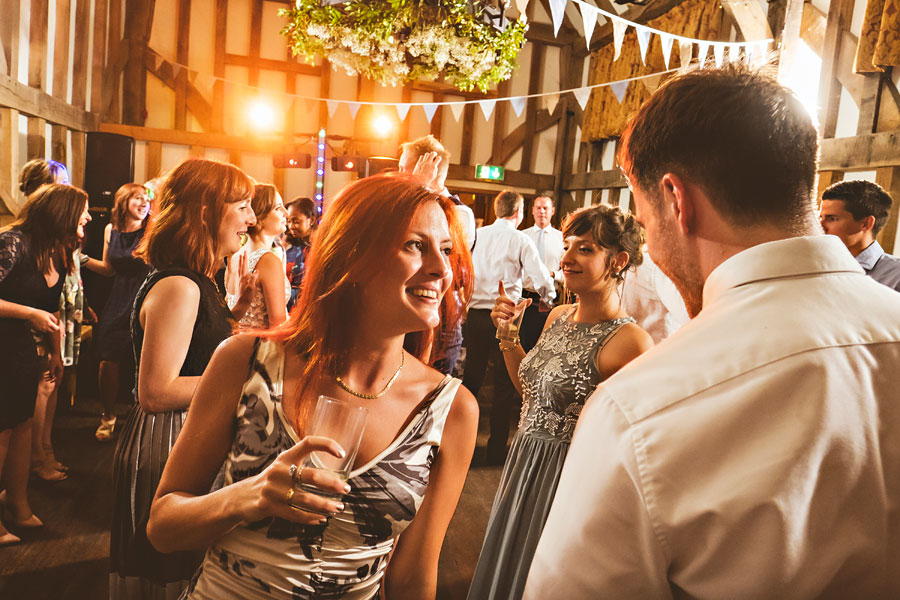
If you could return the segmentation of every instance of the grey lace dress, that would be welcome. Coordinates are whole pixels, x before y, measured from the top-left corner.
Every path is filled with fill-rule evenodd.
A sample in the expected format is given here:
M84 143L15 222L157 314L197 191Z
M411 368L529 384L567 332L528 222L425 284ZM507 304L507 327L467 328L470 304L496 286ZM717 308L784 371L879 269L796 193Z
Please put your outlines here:
M574 304L567 312L555 320L541 336L537 344L524 358L518 371L523 390L523 403L519 426L508 455L494 501L483 545L468 595L468 600L521 599L532 559L556 490L561 471L579 415L586 399L603 378L595 367L595 358L602 347L622 325L634 322L630 317L595 323L579 323L572 320L576 308Z

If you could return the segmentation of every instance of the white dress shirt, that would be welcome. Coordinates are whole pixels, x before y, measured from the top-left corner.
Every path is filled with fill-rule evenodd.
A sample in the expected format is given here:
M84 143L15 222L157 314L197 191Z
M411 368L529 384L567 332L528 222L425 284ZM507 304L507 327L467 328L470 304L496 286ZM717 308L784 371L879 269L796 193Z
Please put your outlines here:
M706 280L701 314L599 386L581 414L551 510L531 568L524 599L639 599L676 598L715 599L900 598L900 294L868 278L838 238L823 235L776 241L752 247L724 261Z
M543 262L547 268L553 275L555 280L561 283L564 281L560 267L560 262L564 252L564 242L562 232L549 225L542 229L535 225L522 231L535 243ZM528 289L534 290L530 281L526 281L524 286ZM541 237L543 237L543 254L541 257Z
M454 207L463 227L464 234L468 243L468 248L471 250L476 239L476 222L472 209L463 204L456 204Z
M555 288L549 271L540 260L534 243L521 231L517 230L509 220L497 219L493 224L477 229L477 241L472 255L475 278L475 289L468 308L477 309L491 309L498 295L498 282L503 281L506 293L512 299L517 301L522 297L523 279L527 278L535 284L535 290L546 303L550 304L555 297Z
M656 344L672 334L690 319L680 294L674 284L659 268L644 249L642 264L632 273L626 273L622 291L622 305L627 315L633 317L639 326L649 333Z

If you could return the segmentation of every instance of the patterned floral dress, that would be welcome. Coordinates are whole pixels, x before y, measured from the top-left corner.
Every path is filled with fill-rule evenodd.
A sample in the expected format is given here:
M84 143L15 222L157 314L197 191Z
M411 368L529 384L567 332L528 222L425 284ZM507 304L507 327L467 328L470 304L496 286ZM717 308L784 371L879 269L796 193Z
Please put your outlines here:
M237 599L265 598L359 600L377 597L396 537L411 523L425 496L432 465L438 452L446 419L461 381L448 376L424 400L409 424L381 454L350 472L351 492L342 498L346 510L328 519L324 525L302 525L274 517L236 528L211 545L202 564L182 598ZM280 343L258 339L251 361L251 371L237 409L235 438L225 463L225 485L259 474L281 453L301 441L284 415L281 402L283 380L284 350Z
M485 538L468 596L468 600L521 599L533 556L550 508L577 421L585 401L603 378L596 368L596 356L603 346L622 325L634 322L630 317L594 323L579 323L572 320L576 308L574 304L570 310L556 319L541 336L537 344L520 363L519 376L523 390L523 403L519 427L510 449L495 498Z
M238 322L238 330L242 332L267 329L270 327L267 306L261 283L257 283L252 295L250 305L246 312ZM248 268L252 273L261 258L274 250L268 249L258 249L248 253ZM285 293L285 305L289 301L291 294L291 287L286 275L284 279ZM230 308L234 308L239 296L233 294L227 294L227 303ZM279 251L275 254L280 257Z

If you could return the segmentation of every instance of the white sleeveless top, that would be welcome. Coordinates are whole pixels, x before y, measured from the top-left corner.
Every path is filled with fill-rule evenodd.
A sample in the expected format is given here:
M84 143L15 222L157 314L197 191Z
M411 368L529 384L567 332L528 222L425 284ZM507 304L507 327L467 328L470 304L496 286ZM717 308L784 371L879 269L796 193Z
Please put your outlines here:
M237 329L243 332L254 330L268 329L270 325L266 303L261 283L257 283L253 292L249 308L237 324ZM273 250L264 248L252 251L248 255L248 269L252 272L256 267L259 261L264 255ZM290 298L291 290L290 285L285 272L284 276L285 294L285 306ZM235 294L228 294L226 299L229 308L233 308L239 297Z
M432 464L438 452L446 419L461 381L447 376L423 401L408 425L382 453L351 471L349 482L353 490L342 498L346 510L330 518L322 525L303 525L273 517L232 530L209 547L203 563L182 598L198 599L261 598L320 598L358 600L377 597L395 539L412 521L425 496ZM258 338L250 363L250 376L243 389L236 416L236 435L225 464L226 485L260 473L282 452L300 441L284 414L281 403L283 380L284 351L282 344Z

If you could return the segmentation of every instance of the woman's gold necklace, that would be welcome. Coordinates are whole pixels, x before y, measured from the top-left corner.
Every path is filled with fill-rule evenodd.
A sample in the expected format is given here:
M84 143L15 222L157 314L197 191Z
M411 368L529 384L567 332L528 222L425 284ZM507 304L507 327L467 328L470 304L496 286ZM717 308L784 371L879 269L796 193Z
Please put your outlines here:
M402 351L400 365L381 391L374 394L361 393L352 389L342 380L340 376L335 376L336 383L345 391L357 397L370 400L379 398L387 393L397 379L404 365L405 359L405 352Z

